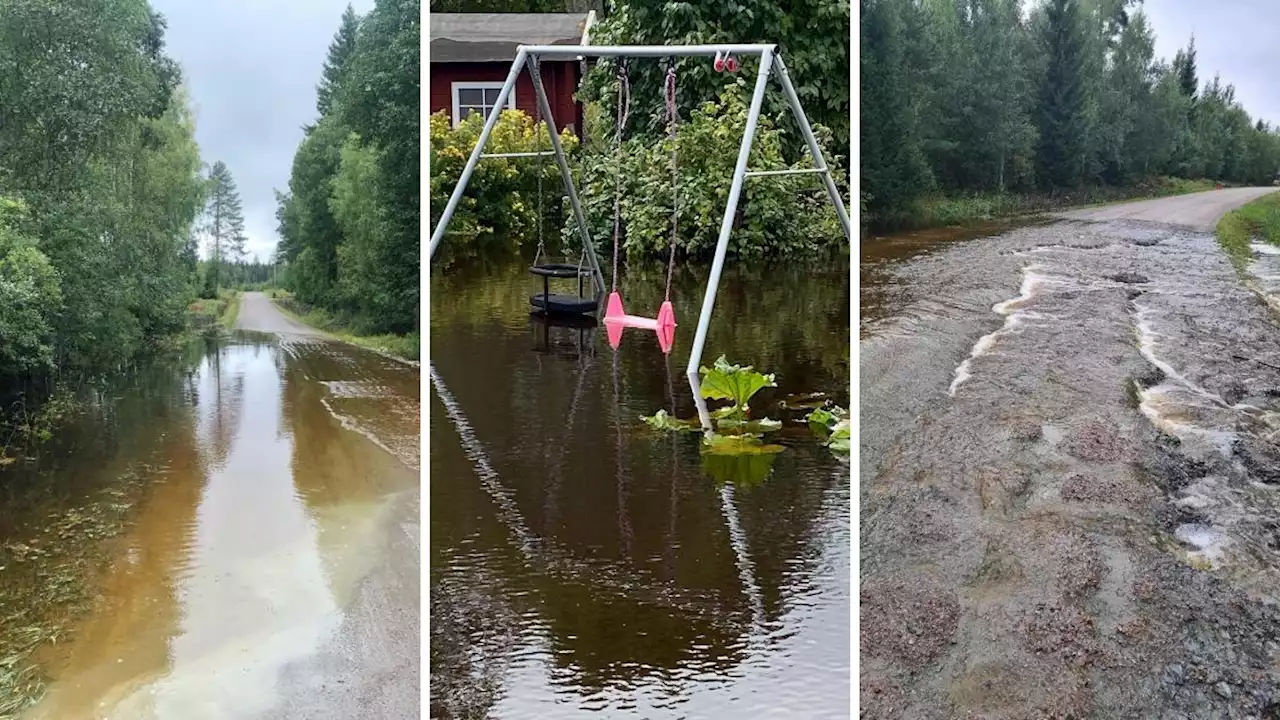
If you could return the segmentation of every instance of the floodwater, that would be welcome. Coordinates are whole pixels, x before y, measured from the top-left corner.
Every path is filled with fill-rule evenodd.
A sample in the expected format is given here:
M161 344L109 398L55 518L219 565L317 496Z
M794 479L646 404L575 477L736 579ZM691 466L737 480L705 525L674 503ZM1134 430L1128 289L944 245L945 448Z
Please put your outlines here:
M317 339L238 333L234 337L196 342L181 360L158 363L91 394L88 408L36 460L5 470L0 480L9 496L0 508L0 612L10 631L0 630L0 642L15 643L19 624L51 635L29 656L48 683L43 701L27 710L23 718L171 718L282 717L305 685L317 679L307 664L350 631L352 607L378 576L402 504L415 503L418 491L418 376L415 369L352 347ZM402 569L416 587L417 565ZM52 594L52 586L83 589ZM24 649L0 647L0 657Z
M507 720L592 717L683 718L845 718L850 708L850 466L813 438L803 423L791 422L772 441L784 445L767 479L750 479L749 465L703 469L698 434L656 435L639 420L662 408L688 419L696 410L684 373L707 270L680 267L672 294L679 325L674 352L666 363L652 332L628 329L616 355L599 328L549 327L529 317L528 297L538 286L523 260L479 262L435 276L431 288L431 716ZM704 364L724 353L730 361L777 374L778 389L763 391L752 404L753 416L799 418L777 405L789 395L822 392L847 408L849 365L849 259L838 257L824 263L752 273L730 263L721 285ZM627 276L622 289L629 313L654 313L661 302L665 267Z
M1274 247L1256 246L1244 272L1237 271L1211 234L1146 221L1044 223L971 239L940 236L865 246L860 349L861 707L868 717L1267 717L1280 706L1275 638L1280 635L1280 544L1276 521L1280 500L1280 323L1275 313L1278 264Z

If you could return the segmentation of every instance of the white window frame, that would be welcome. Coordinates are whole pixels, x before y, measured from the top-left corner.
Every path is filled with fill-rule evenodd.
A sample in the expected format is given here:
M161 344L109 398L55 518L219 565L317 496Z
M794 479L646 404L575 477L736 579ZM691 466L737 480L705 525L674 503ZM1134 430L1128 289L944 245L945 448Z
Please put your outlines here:
M452 119L454 128L461 122L459 93L460 89L500 89L505 86L503 81L455 81L451 83L452 103ZM514 86L507 99L507 109L516 109L516 94Z

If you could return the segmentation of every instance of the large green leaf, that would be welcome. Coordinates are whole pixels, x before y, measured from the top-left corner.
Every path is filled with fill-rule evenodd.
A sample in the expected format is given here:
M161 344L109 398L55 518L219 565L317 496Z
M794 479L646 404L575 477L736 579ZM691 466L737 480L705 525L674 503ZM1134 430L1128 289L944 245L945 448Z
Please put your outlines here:
M754 420L742 420L731 418L724 418L716 425L719 429L739 434L760 434L779 430L782 426L781 421L765 418Z
M701 384L701 394L703 398L730 400L734 406L745 410L751 397L760 390L766 387L776 387L775 375L758 373L750 366L730 365L724 356L720 356L711 369L704 367L700 368L700 372L703 376Z
M851 430L850 421L846 418L838 422L833 429L827 442L827 446L834 451L839 453L846 454L850 453Z
M666 432L681 432L697 430L701 427L697 421L677 418L669 414L664 410L659 410L654 416L642 416L641 418L651 429Z

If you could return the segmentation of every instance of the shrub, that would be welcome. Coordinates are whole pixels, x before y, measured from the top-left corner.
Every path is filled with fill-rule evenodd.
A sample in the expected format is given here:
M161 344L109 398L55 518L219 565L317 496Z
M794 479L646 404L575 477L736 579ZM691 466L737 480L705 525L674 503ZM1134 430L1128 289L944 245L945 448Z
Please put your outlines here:
M610 252L616 168L621 167L621 208L627 257L662 256L669 250L672 193L671 142L667 137L655 141L643 136L624 140L621 154L611 147L583 158L579 190L593 238L604 252ZM678 129L679 205L677 246L685 255L708 256L715 246L748 113L747 82L741 79L722 93L717 101L707 102L686 114ZM810 174L746 179L730 247L736 254L752 256L810 252L833 247L847 247L841 226L818 176ZM787 132L772 117L760 116L748 167L752 169L796 169L814 166L808 156L790 167L783 161L783 139ZM813 128L838 187L846 188L845 178L832 151L831 132L822 126ZM577 235L572 217L566 217L561 231L567 243Z
M52 316L62 305L61 287L58 273L38 247L35 239L22 232L21 226L25 218L25 207L21 202L0 197L0 374L52 369L54 362Z
M539 162L538 158L482 159L470 179L465 193L450 222L448 246L488 247L496 244L514 247L526 242L536 242L538 213L537 185ZM431 224L434 229L480 135L485 119L477 114L470 115L454 128L446 111L440 111L430 117L430 164ZM538 149L551 150L544 123L535 126L532 118L520 110L507 110L502 112L485 148L486 153L532 152ZM563 194L562 182L553 157L542 158L544 213L559 211ZM561 133L560 139L566 153L575 154L579 144L576 136L567 131ZM548 239L555 237L555 222L544 218L544 233Z

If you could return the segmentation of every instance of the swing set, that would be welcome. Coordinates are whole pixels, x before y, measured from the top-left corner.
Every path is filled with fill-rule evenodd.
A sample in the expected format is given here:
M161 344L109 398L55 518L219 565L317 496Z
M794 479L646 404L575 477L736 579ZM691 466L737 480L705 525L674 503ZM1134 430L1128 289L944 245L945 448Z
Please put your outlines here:
M675 99L677 57L713 57L716 71L736 72L739 64L736 56L759 56L759 69L716 246L686 374L696 380L743 183L749 178L794 174L819 174L849 242L853 239L848 213L775 44L741 45L565 46L520 46L510 70L460 178L428 243L428 263L445 235L450 220L479 161L488 158L537 157L539 162L539 247L530 273L543 278L543 292L529 298L533 308L544 313L587 314L597 312L606 286L540 74L541 59L618 58L618 114L614 148L621 155L622 132L629 112L630 98L625 58L665 58L667 71L664 86L667 125L672 144L673 187L670 246L664 300L655 317L628 315L624 307L618 287L618 257L621 229L621 167L615 167L612 280L603 318L611 347L618 348L625 327L654 331L664 355L673 348L676 322L670 295L677 240L678 168L675 141L679 115ZM775 69L779 83L810 152L814 167L802 169L749 170L747 166L768 79ZM551 150L534 152L485 154L483 150L520 74L527 66L536 96L535 124L545 117ZM581 239L582 253L578 264L543 262L541 158L547 155L555 157ZM578 297L550 293L549 281L554 278L578 280ZM584 278L592 278L594 297L584 296Z

